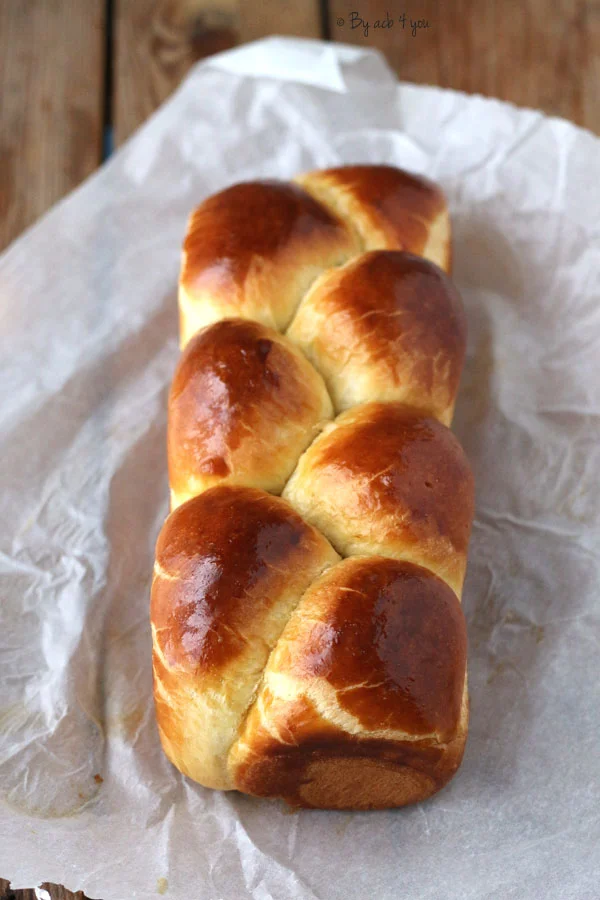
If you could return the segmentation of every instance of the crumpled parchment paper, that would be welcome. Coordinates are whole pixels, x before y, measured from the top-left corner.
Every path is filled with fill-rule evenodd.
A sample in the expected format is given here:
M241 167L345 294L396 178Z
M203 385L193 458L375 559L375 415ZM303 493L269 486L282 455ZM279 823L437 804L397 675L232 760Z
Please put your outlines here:
M207 60L112 160L12 246L0 259L0 586L0 873L18 887L51 880L108 900L165 896L182 900L353 900L525 898L599 898L600 881L600 140L566 122L475 96L399 83L373 50L274 37ZM471 731L463 767L450 786L429 802L405 810L373 813L287 812L278 804L204 790L176 773L160 750L152 707L148 606L155 537L167 511L165 440L166 391L177 357L176 277L187 214L205 196L237 180L290 176L297 171L355 161L391 162L439 179L450 199L455 239L455 279L467 305L470 350L454 425L477 474L477 508L464 601L470 640Z

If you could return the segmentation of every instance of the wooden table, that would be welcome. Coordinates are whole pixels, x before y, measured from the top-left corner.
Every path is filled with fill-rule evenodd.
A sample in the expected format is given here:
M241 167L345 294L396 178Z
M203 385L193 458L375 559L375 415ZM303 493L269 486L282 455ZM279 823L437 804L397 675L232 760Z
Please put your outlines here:
M196 60L252 39L275 33L342 41L381 49L401 79L490 95L570 119L600 133L600 0L522 0L502 3L498 0L458 0L442 4L435 0L419 0L405 5L394 0L174 0L0 0L0 56L2 71L0 90L0 250L100 165L114 146L119 147L172 91ZM8 892L8 883L0 881L0 900L11 895L20 900L36 900L33 891ZM83 897L55 887L50 892L58 900Z
M118 147L174 89L196 59L271 33L327 38L380 48L402 79L490 95L559 115L600 133L600 3L596 0L457 0L443 4L435 0L418 0L406 5L396 0L175 0L1 0L0 5L0 57L2 68L0 116L0 250L96 168L114 145ZM412 32L410 18L428 25ZM384 28L388 9L393 23ZM399 21L403 10L408 11L404 25Z

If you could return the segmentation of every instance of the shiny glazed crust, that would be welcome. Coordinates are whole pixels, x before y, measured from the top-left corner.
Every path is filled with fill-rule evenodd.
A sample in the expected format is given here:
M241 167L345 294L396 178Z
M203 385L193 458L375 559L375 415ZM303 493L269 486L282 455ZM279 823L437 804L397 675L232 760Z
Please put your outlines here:
M301 596L325 568L339 559L324 537L301 519L285 501L253 488L224 485L210 489L177 508L168 518L158 539L152 591L151 616L153 631L155 694L159 732L167 754L182 772L210 787L226 789L236 787L228 771L227 756L253 698L270 653Z
M372 251L362 255L339 268L330 270L317 279L301 303L286 335L298 346L323 376L337 412L368 401L399 401L421 409L448 425L451 421L466 349L466 320L461 299L449 278L433 263L408 253L388 251Z
M465 574L468 543L473 515L473 480L471 471L461 446L450 430L435 420L399 403L372 403L361 405L339 416L305 452L282 495L328 538L343 556L379 554L422 564L443 578L460 595Z
M279 333L258 323L239 319L226 319L209 326L194 336L185 349L176 370L169 397L168 432L169 479L173 508L217 483L225 482L257 487L280 494L294 469L299 457L333 415L331 400L321 376L296 347Z
M431 794L449 780L460 762L466 736L466 695L465 690L466 636L464 619L457 597L446 584L426 570L413 564L380 557L345 559L325 572L308 590L289 620L266 667L258 695L229 758L236 783L253 794L282 796L293 805L365 809L404 804Z
M347 224L357 234L362 250L406 250L430 260L450 272L452 255L449 217L446 200L440 188L427 179L390 166L366 166L356 165L312 172L299 176L294 180L325 207Z
M296 185L274 181L240 183L208 198L191 216L184 245L179 289L180 327L182 348L199 328L226 317L240 317L257 321L283 331L313 279L325 269L340 264L358 252L357 239L340 220Z
M451 260L449 217L443 192L430 181L388 166L352 166L299 176L294 184L273 181L238 184L206 200L192 215L184 250L179 292L182 353L169 396L168 449L172 510L158 538L151 607L155 699L160 737L167 756L184 773L207 787L238 790L311 808L378 809L424 800L445 785L460 765L467 735L466 630L460 603L473 510L473 478L461 447L449 430L465 353L466 323L460 297L446 274Z

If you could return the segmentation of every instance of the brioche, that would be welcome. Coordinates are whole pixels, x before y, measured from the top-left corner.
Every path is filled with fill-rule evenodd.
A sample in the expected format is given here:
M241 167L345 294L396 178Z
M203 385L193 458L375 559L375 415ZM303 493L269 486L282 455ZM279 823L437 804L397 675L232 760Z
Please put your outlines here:
M450 222L446 200L440 188L431 181L390 166L364 166L357 165L312 172L298 177L294 180L334 215L338 216L356 235L362 250L395 249L408 250L433 262L448 272L451 266Z
M172 508L222 481L256 487L279 495L292 473L299 457L333 415L331 399L321 376L294 344L272 329L255 322L238 319L225 319L203 329L192 338L183 353L170 390L167 435Z
M424 800L446 785L460 765L468 732L467 643L465 622L460 604L474 504L473 476L462 448L449 429L465 355L466 321L460 296L450 280L451 248L448 208L441 189L425 179L388 166L349 166L301 175L291 183L267 181L235 185L207 199L191 216L184 246L179 288L181 354L169 395L167 438L171 509L158 538L151 599L154 692L159 734L166 755L183 773L206 787L286 800L293 808L382 809Z
M181 347L203 326L227 317L240 317L257 321L278 330L284 330L303 296L316 275L349 259L359 250L355 235L336 217L296 185L272 181L262 181L235 185L207 199L191 216L184 245L179 294Z
M447 275L426 261L402 252L372 252L363 254L339 268L327 272L316 280L300 304L286 334L298 346L324 378L336 411L340 412L358 404L371 401L400 401L428 412L447 425L451 420L466 349L466 320L459 295Z

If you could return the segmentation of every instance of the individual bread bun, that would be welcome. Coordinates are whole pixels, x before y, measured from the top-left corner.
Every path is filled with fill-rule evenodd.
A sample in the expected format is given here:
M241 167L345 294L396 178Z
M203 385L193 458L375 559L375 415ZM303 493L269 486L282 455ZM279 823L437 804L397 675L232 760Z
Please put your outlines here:
M338 412L368 401L402 402L419 408L448 425L451 421L466 350L466 318L459 293L441 269L425 259L400 251L373 251L361 255L342 266L324 273L314 284L302 302L286 334L298 346L322 375Z
M311 281L325 269L340 264L359 251L355 236L333 213L318 203L297 185L275 181L258 181L234 185L210 197L201 204L191 216L183 250L183 260L179 286L180 336L182 348L198 329L224 317L240 317L255 320L278 330L285 330Z
M440 187L425 178L391 166L354 165L311 172L296 177L295 181L357 232L363 250L383 249L406 250L430 260L449 272L451 267L451 247L450 222L446 199Z
M300 515L323 533L342 556L382 555L422 565L438 575L460 596L466 567L467 552L474 507L473 477L462 448L450 430L436 420L397 403L370 403L356 407L344 413L328 426L303 455L283 494Z
M431 795L450 779L461 761L467 733L468 709L465 680L467 638L464 620L457 596L440 578L414 564L375 556L346 559L328 569L307 591L291 615L268 662L259 691L229 756L233 782L251 794L282 797L295 806L366 809L400 806Z
M228 753L239 732L244 717L251 704L270 653L304 591L339 558L326 539L280 499L253 488L223 485L208 490L174 510L165 522L158 539L151 600L154 688L159 733L166 755L183 773L207 786L222 789L235 788L228 766Z
M333 414L331 400L320 375L293 344L277 332L259 323L241 319L225 319L204 328L191 339L181 357L171 386L168 417L168 458L172 509L219 482L238 483L280 494L301 455Z

